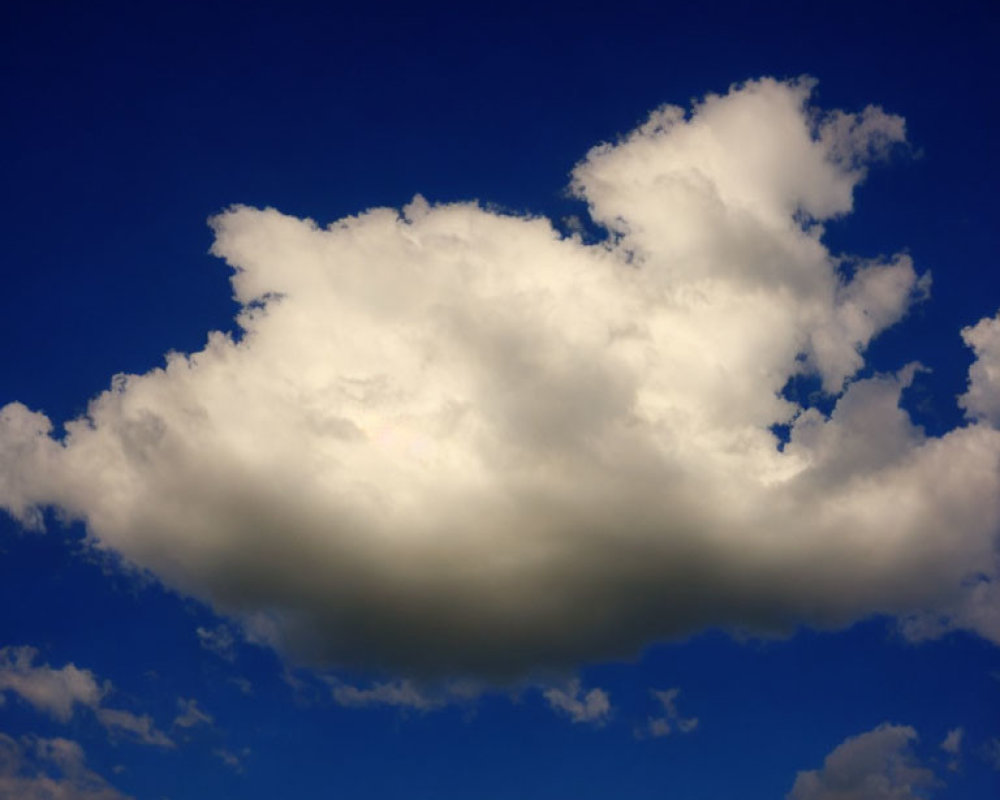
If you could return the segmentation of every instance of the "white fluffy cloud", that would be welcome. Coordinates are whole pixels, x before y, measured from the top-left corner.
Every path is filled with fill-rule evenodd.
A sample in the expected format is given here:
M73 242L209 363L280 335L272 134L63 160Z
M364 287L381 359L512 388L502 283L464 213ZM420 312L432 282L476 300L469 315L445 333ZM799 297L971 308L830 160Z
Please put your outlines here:
M464 674L507 677L590 658L632 654L645 643L715 625L776 631L798 624L841 625L871 614L949 614L946 621L1000 639L996 586L1000 433L992 427L1000 401L990 370L1000 346L984 322L964 333L978 355L964 403L971 423L938 438L926 437L898 405L913 369L855 380L868 342L926 295L928 284L904 254L880 261L836 258L822 243L822 221L848 212L867 163L904 137L903 120L871 106L857 115L809 107L811 83L763 79L705 99L689 112L666 106L621 141L594 148L574 170L572 186L610 237L597 245L561 235L544 219L505 216L469 203L431 206L418 197L401 212L378 208L324 227L275 212L236 206L214 219L214 252L232 265L242 338L212 332L202 352L168 355L165 368L120 377L59 435L45 416L14 402L0 409L0 503L27 525L40 525L40 507L53 506L86 524L95 541L243 621L248 630L307 660L395 669L423 675ZM782 396L788 380L814 373L839 400L829 419ZM791 425L791 441L779 448L775 425Z
M19 800L128 800L125 796L111 786L100 776L86 768L83 750L77 742L61 738L46 739L35 737L22 737L19 741L0 732L0 797Z
M918 738L912 727L883 724L873 730L847 739L825 758L822 769L800 772L786 800L925 800L928 791L938 783L932 771L922 766L912 752L910 744Z

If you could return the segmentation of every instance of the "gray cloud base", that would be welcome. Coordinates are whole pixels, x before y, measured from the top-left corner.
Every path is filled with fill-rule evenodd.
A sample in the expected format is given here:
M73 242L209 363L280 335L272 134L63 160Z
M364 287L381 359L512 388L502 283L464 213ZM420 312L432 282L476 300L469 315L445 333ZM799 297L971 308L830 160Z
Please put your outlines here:
M248 631L308 662L376 667L418 676L472 675L501 680L590 659L630 655L649 642L717 626L781 632L801 623L835 627L878 612L934 620L913 630L969 628L1000 642L996 592L1000 435L993 427L1000 402L985 365L1000 357L992 320L965 332L978 357L963 402L971 423L929 439L898 405L915 367L855 381L868 342L928 294L929 277L917 275L907 255L872 262L834 258L822 244L822 220L848 213L865 164L904 138L903 120L872 107L859 114L822 113L808 105L811 83L759 80L704 99L689 112L667 106L618 143L598 146L575 168L572 186L611 237L598 245L558 234L545 219L504 216L473 204L429 205L418 197L402 211L377 209L322 227L269 210L235 207L213 219L215 253L232 265L242 338L213 333L200 353L168 355L165 368L120 377L56 438L49 419L14 402L0 409L0 503L27 526L40 525L40 507L54 506L85 523L95 542L244 621ZM790 376L813 372L839 400L829 419L781 396ZM791 441L779 450L774 424L791 425Z

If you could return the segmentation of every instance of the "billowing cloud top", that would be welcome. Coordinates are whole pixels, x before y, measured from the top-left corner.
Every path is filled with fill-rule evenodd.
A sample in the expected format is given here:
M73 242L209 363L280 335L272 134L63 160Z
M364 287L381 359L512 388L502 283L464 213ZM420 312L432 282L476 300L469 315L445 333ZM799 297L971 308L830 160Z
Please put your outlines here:
M996 598L1000 436L995 369L1000 350L996 321L984 321L964 334L978 356L963 403L971 422L939 438L927 438L898 405L913 370L856 380L866 345L927 292L906 255L879 262L837 259L823 246L821 221L849 212L867 163L904 138L903 120L872 107L857 115L809 107L810 83L763 79L705 99L690 111L666 106L620 142L594 148L576 168L571 183L609 239L595 245L558 234L547 220L503 215L472 204L429 205L419 197L403 210L375 209L324 227L275 212L237 206L214 218L215 252L233 266L242 338L212 332L201 353L168 355L166 366L141 375L120 375L58 439L48 419L14 402L0 410L0 503L26 524L39 524L39 508L52 505L85 522L95 541L248 624L304 660L379 667L419 675L471 674L496 678L634 651L650 641L717 625L779 631L795 624L838 625L874 613L928 613L1000 640ZM839 401L829 417L782 397L790 377L814 373ZM782 448L771 427L790 424L791 440Z

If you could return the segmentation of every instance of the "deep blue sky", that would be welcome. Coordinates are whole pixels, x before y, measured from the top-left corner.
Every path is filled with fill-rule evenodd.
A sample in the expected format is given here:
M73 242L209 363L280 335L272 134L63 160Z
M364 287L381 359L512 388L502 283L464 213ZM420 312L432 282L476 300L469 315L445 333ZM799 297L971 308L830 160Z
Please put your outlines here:
M857 195L854 215L828 226L831 249L877 255L904 249L935 277L931 300L872 347L872 364L892 370L915 354L935 370L912 389L915 415L933 431L953 427L969 361L957 331L1000 308L997 142L1000 17L988 2L803 4L649 3L371 7L294 3L7 3L0 12L0 167L1 176L0 405L16 399L60 422L80 414L116 372L146 372L170 350L197 351L211 329L233 330L229 269L207 253L212 238L205 219L234 203L273 207L325 223L373 206L402 206L418 192L432 201L472 199L559 220L584 208L565 194L569 172L591 146L627 131L663 102L681 103L758 75L817 77L816 104L854 111L874 102L906 118L910 148L874 170ZM0 647L30 645L55 669L71 662L116 686L112 706L151 716L178 744L169 750L110 736L82 709L67 724L47 717L11 693L0 707L0 733L73 738L86 749L89 767L135 798L269 797L468 798L779 798L843 740L886 722L913 726L921 736L916 750L944 781L935 798L990 798L1000 785L986 749L1000 731L1000 650L966 633L915 646L880 619L837 633L804 632L784 642L741 642L711 631L688 642L651 645L636 664L581 664L582 684L607 689L616 711L605 725L575 724L549 709L537 689L429 712L337 707L315 675L286 666L267 648L238 641L231 661L200 646L196 630L221 624L206 607L101 562L81 544L82 530L51 522L47 535L25 534L6 515L0 521ZM679 686L678 711L700 721L691 734L638 740L633 730L658 712L648 691ZM192 698L215 718L213 724L171 729L179 697ZM939 743L959 725L965 732L961 768L948 772ZM224 764L221 750L240 756L240 771Z

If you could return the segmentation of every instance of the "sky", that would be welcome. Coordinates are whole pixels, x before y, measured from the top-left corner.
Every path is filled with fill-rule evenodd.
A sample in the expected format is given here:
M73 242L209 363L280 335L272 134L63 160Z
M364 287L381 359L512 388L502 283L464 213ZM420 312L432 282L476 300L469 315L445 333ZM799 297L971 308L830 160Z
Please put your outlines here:
M314 3L6 3L0 13L0 165L6 190L0 198L0 800L145 800L234 797L904 800L1000 796L1000 298L996 139L999 23L986 2L842 4L824 9L773 4L621 2L610 6L429 4L369 9Z

